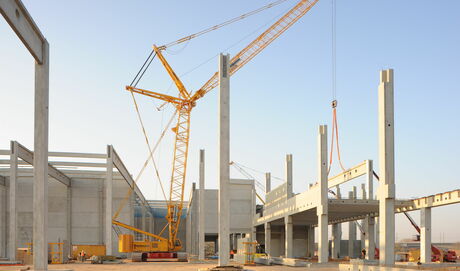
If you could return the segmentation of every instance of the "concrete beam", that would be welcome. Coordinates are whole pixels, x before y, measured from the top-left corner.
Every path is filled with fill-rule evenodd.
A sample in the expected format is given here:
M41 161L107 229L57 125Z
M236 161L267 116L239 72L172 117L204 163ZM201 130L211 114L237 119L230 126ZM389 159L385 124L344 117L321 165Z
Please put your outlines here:
M53 178L65 185L70 187L71 183L71 179L65 174L48 163L48 175ZM26 148L26 147L15 141L13 141L17 144L18 148L18 157L28 164L33 165L34 163L34 152Z
M125 180L130 187L135 193L138 197L141 205L147 208L149 212L153 215L150 209L146 199L136 184L136 183L132 176L127 169L120 157L112 146L109 146L111 154L111 156L109 160L113 161L113 163L112 170L114 165L117 169L119 173ZM113 177L113 171L112 173L112 179Z
M199 215L198 224L198 260L205 260L205 225L205 150L201 149L200 152L199 162L200 160L199 171L199 208L198 217Z
M328 161L327 148L327 126L322 124L319 128L318 139L318 171L319 179L318 183L319 187L317 203L318 228L319 232L318 239L318 263L324 263L328 262L328 193L328 180L327 176L328 172L328 166L327 159Z
M218 146L218 161L219 191L218 220L218 243L219 254L218 265L223 266L227 265L229 261L229 239L230 211L229 190L230 174L229 170L230 156L230 85L229 81L230 77L229 71L230 67L230 56L221 54L219 56L219 100L218 109L219 121L218 125L219 129Z
M378 95L379 119L378 123L379 131L379 167L380 171L379 192L380 242L380 258L379 260L381 265L393 265L395 261L395 214L394 210L395 200L395 179L394 146L394 92L393 69L382 70L380 74L380 82L378 90Z
M431 226L431 208L422 208L421 210L421 214L420 237L420 259L421 263L431 263L431 233L432 235Z
M328 185L329 189L349 181L364 175L367 173L366 166L366 161L364 161L356 166L345 171L333 177L329 178Z
M21 0L4 0L0 2L0 12L13 30L17 35L31 54L34 57L38 64L42 64L44 61L44 51L48 49L45 46L46 40L37 26L29 13L23 4Z

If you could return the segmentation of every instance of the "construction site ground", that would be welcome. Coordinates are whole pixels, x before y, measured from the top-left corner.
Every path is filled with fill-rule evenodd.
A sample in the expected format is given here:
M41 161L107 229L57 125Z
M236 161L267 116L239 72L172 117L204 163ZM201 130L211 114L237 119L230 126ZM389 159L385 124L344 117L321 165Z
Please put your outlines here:
M112 270L133 271L137 270L142 271L149 271L154 270L160 271L164 270L169 271L196 271L202 268L209 268L217 266L217 260L209 260L205 262L193 262L189 263L173 262L158 262L140 263L126 262L119 264L90 264L89 262L83 263L57 264L49 265L48 270L68 270L79 271ZM305 270L305 267L293 267L277 265L267 266L259 265L257 266L245 266L245 270L255 270L253 271L261 270L268 271L291 270ZM338 262L334 263L328 263L326 266L309 268L310 270L333 271L339 270ZM33 266L0 266L0 271L32 270ZM426 268L420 267L413 269L424 270L448 271L460 270L460 267L444 267L446 266L436 268L431 266Z

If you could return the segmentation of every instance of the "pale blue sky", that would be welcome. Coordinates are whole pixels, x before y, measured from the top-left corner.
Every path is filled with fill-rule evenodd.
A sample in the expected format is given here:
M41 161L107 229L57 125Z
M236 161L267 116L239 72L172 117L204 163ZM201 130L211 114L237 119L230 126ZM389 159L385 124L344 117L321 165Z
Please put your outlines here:
M398 197L405 198L427 195L459 188L459 178L455 171L459 163L459 93L458 80L460 56L459 16L460 2L417 0L395 1L337 1L337 86L342 155L345 166L350 167L366 159L374 159L377 165L377 88L380 69L393 68L395 72L396 179ZM137 174L148 154L130 96L123 88L131 81L153 44L161 45L272 2L267 0L201 1L35 1L23 1L51 45L50 106L50 151L104 152L106 144L113 144L133 174ZM331 0L320 1L310 12L234 76L231 81L231 159L251 167L282 177L284 173L284 155L291 152L294 157L294 192L302 192L316 177L316 134L318 124L331 124ZM11 139L33 148L33 60L4 20L0 25L0 148L8 148ZM279 6L250 18L171 49L165 56L180 76L209 59L205 64L182 78L189 90L198 89L217 69L217 54L222 51L234 55L297 1L291 0ZM206 173L207 187L216 188L217 104L216 90L199 101L192 114L192 128L186 197L198 175L198 149L206 149ZM445 237L460 241L458 229L460 205L433 210L434 241L443 232ZM151 140L155 140L172 113L171 107L160 113L154 109L159 103L146 97L137 97ZM178 94L156 60L139 86L157 91ZM172 150L172 133L168 133L157 157L164 183L169 179ZM139 184L147 198L161 199L159 187L150 168ZM399 239L414 234L408 223L398 217ZM351 185L360 185L361 179Z

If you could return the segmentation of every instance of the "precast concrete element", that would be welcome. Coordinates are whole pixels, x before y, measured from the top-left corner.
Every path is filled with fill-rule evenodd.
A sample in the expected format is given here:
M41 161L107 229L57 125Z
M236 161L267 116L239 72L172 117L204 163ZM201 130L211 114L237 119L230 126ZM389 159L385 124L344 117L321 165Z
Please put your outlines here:
M270 222L266 222L264 225L265 235L264 234L265 240L265 252L269 257L271 254L271 227Z
M313 257L315 253L315 229L314 227L310 225L311 226L307 226L307 257Z
M317 204L318 228L319 232L318 237L318 263L324 263L328 262L328 180L327 173L328 175L327 160L327 127L328 126L324 125L319 126L318 141L318 172L319 178L318 183L319 187Z
M368 216L366 219L366 229L365 244L365 248L367 252L366 255L366 259L369 260L374 260L375 256L375 218L373 217Z
M49 46L46 40L43 44L43 63L35 63L35 87L34 142L34 184L33 199L34 209L33 216L34 220L33 227L33 232L34 270L47 270L48 262L48 178L48 137L49 113L48 109L49 97Z
M340 257L340 253L341 233L341 224L339 223L334 223L336 224L332 224L332 240L331 244L332 248L332 258L335 259L339 259Z
M293 236L293 231L292 216L286 216L284 220L285 226L285 257L288 258L293 258L293 245L294 247L293 241L294 243Z
M269 172L268 171L265 175L266 179L265 192L267 193L271 191L271 173Z
M367 217L361 220L362 230L361 232L360 230L360 234L361 248L365 248L365 237L367 233ZM363 182L361 185L361 192L362 198L363 200L367 199L366 186L365 182L364 184Z
M199 248L198 255L198 260L204 260L205 256L205 231L204 233L205 227L205 201L204 197L205 183L205 150L201 148L200 153L199 162L199 209L198 216L199 214L198 225L198 250Z
M421 209L420 238L420 259L421 263L431 263L431 207L427 207L429 208L423 208Z
M293 195L293 167L292 162L293 164L292 155L293 154L287 154L286 157L285 173L287 198L291 198Z
M341 223L334 223L336 224L332 224L332 237L331 248L332 258L335 259L339 259L340 257L340 247L342 236L342 227ZM336 188L336 197L337 199L341 199L341 193L340 188L338 185Z
M27 10L21 1L8 0L0 2L0 12L34 58L36 60L35 67L35 89L34 112L34 148L35 154L33 163L34 167L33 198L34 205L33 220L33 234L34 266L34 270L47 270L48 248L47 240L48 206L47 195L48 187L48 148L49 104L49 45Z
M389 69L380 71L380 83L378 89L378 112L379 142L379 168L380 172L379 191L380 241L380 256L379 261L381 265L393 265L395 260L395 177L394 144L394 83L393 70Z
M18 160L18 143L14 141L11 142L10 167L9 190L9 233L8 252L7 254L9 259L13 261L16 260L17 240L17 192Z
M221 53L219 56L219 102L218 106L219 116L219 121L218 125L219 129L218 146L218 165L219 187L218 223L219 231L218 244L219 254L218 265L221 266L227 265L229 261L229 229L230 223L229 219L230 213L229 209L230 205L228 190L230 179L229 171L230 155L230 123L229 119L230 115L230 105L229 96L230 86L229 81L230 77L229 70L230 58L229 54L225 55Z
M113 165L114 167L113 160L113 148L110 144L107 148L107 164L105 184L105 215L104 213L105 221L105 225L104 229L105 237L104 239L106 248L106 255L112 255L113 253L112 224L113 208Z
M356 227L356 222L354 221L350 221L349 223L348 221L349 228L348 254L349 257L352 258L356 257L358 255L355 255L354 250L354 244L357 236ZM356 199L356 187L353 187L353 191L349 191L349 199Z
M365 246L364 246L367 252L366 255L366 259L370 260L374 260L375 256L375 218L367 214L366 220L366 224ZM373 160L366 160L366 166L367 172L366 176L367 186L367 198L370 200L374 199L373 188Z

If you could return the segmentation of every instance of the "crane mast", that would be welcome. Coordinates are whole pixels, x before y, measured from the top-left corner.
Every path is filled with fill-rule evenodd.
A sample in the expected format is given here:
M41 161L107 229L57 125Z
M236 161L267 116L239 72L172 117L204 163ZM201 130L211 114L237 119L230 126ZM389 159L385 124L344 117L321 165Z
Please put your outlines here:
M175 137L174 155L170 186L170 197L168 203L166 218L168 222L169 233L168 246L171 251L177 250L181 245L177 235L182 214L187 164L189 140L190 136L190 122L191 112L197 101L219 84L218 73L214 73L212 77L198 90L191 96L181 81L162 54L162 50L166 47L156 47L154 44L153 49L177 87L180 95L176 97L148 90L138 88L131 86L127 86L126 90L158 99L173 104L178 112L178 118L177 123L173 130ZM289 28L311 9L319 0L301 0L290 10L264 32L232 58L230 66L230 75L232 75L252 59Z

